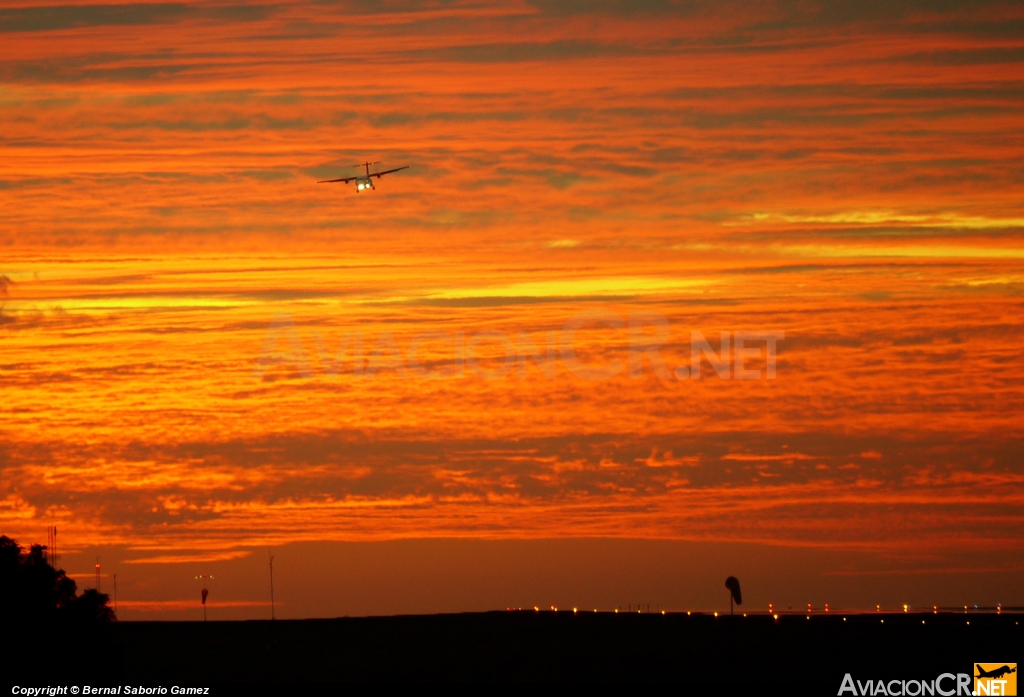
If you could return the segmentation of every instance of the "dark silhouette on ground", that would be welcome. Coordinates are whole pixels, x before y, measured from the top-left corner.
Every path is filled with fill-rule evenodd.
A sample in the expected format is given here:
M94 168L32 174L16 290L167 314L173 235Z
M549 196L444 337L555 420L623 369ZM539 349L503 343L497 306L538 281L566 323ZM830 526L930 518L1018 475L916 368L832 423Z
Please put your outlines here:
M850 615L834 612L805 618L805 613L781 614L778 621L766 613L730 616L692 613L535 612L531 611L441 615L231 622L120 622L113 625L122 648L123 684L200 684L218 682L339 682L348 681L475 680L674 681L729 694L752 694L765 685L777 685L781 694L836 694L847 672L857 679L932 679L945 672L971 673L973 666L965 654L995 655L1021 643L1020 614L907 613ZM231 693L252 694L251 686Z
M0 619L8 637L16 637L9 654L10 664L26 669L33 668L44 678L109 675L113 665L105 661L104 652L112 654L114 650L110 626L115 617L109 605L109 597L91 588L78 595L77 584L60 569L53 568L46 559L46 546L33 545L26 551L16 542L6 536L0 536Z
M847 615L840 612L819 615L750 613L748 617L687 613L492 612L442 615L231 622L112 622L103 594L76 594L74 582L47 564L41 547L24 551L7 538L0 538L0 578L5 646L0 656L0 672L9 685L209 685L222 682L244 683L236 688L211 690L211 694L254 694L252 683L439 680L675 681L697 688L743 694L770 685L787 694L835 694L847 672L859 680L880 678L931 679L945 672L972 672L971 654L993 656L1021 643L1020 614L1011 612L970 614L941 612Z
M730 575L725 582L725 586L730 590L730 614L733 614L733 600L738 605L742 605L742 599L740 585L738 579Z

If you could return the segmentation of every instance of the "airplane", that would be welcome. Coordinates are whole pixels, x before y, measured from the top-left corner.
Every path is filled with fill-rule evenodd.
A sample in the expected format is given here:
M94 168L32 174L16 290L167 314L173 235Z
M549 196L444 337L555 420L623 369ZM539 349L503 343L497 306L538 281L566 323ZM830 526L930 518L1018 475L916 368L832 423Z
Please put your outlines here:
M378 164L381 162L364 162L353 167L365 167L366 175L359 175L351 177L317 181L316 183L347 183L355 181L357 193L367 189L376 189L372 182L373 177L379 178L384 175L399 171L410 167L408 165L389 170L371 173L369 170L370 165Z
M991 671L985 671L980 665L976 664L976 667L979 673L976 677L979 678L990 678L997 679L1007 674L1016 672L1016 668L1011 669L1008 665L1004 665Z

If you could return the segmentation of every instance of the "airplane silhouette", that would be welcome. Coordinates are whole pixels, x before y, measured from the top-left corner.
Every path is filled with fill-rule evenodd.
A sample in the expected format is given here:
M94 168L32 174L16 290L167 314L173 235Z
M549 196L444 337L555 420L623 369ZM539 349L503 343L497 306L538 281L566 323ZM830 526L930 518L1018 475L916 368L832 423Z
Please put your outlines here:
M1007 674L1016 672L1016 668L1011 669L1007 664L988 672L982 669L980 665L976 664L976 668L979 674L974 677L980 678L999 678Z

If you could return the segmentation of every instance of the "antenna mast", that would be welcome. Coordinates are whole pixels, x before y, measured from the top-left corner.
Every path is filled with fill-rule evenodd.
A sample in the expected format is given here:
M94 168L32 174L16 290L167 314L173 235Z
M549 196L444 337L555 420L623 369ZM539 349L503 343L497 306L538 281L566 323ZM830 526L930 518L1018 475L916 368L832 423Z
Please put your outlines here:
M275 620L274 586L273 583L273 565L274 555L270 554L270 550L268 549L269 560L270 580L270 594L271 598L272 620Z
M57 535L57 529L55 525L47 527L48 542L47 543L47 560L51 567L55 569L57 568L58 559L57 550L57 543L56 539Z

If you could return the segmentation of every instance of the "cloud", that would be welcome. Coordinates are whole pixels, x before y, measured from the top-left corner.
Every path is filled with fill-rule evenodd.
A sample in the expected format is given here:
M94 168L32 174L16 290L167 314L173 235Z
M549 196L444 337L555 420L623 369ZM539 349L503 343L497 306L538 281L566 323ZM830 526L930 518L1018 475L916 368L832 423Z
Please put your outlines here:
M112 27L169 24L191 19L200 19L220 21L250 21L265 18L274 12L273 5L223 5L211 7L185 3L126 3L121 4L65 5L43 5L0 9L0 33L35 32L97 27Z
M2 245L6 321L18 317L0 362L6 420L0 428L0 520L34 534L49 520L74 521L78 543L152 539L166 563L187 563L194 551L317 538L635 536L948 551L972 543L1018 549L1020 536L1019 339L1021 223L1019 129L1021 94L1016 5L885 5L538 2L534 5L389 3L382 7L333 3L217 7L182 3L4 8L3 117ZM329 376L314 330L333 356L345 332L364 331L368 351L385 330L404 348L421 332L527 334L540 346L575 313L595 307L621 315L649 310L670 317L673 334L660 350L669 370L690 362L689 331L783 330L777 380L658 379L647 361L640 377L588 383L560 368L552 379L532 364L498 379L417 380L386 369L367 379L346 368ZM259 382L251 374L273 316L290 311L312 366L309 378L280 365ZM367 194L311 184L365 159L414 165ZM628 328L580 332L586 360L630 360ZM420 360L431 368L460 365L452 355L427 345Z
M851 211L813 215L801 215L766 213L753 213L738 221L726 221L723 225L779 224L784 223L814 225L866 226L878 227L889 226L963 229L968 230L999 230L1024 228L1024 218L1000 218L966 215L954 212L939 212L930 214L910 213L888 210L890 211Z
M252 552L241 550L213 552L206 552L191 554L182 554L162 555L123 560L125 564L184 564L203 563L234 560L248 557Z

